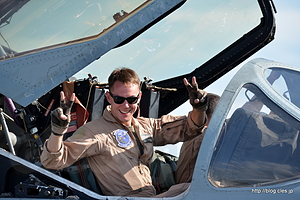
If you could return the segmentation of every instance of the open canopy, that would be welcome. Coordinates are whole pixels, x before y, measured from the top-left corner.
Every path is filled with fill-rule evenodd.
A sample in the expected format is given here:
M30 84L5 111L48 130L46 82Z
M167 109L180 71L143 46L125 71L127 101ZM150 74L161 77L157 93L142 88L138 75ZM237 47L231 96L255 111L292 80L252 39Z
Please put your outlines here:
M99 1L94 0L88 1L57 0L45 1L31 0L28 1L0 1L5 6L1 6L0 69L0 84L11 87L1 87L0 93L11 98L23 106L27 105L47 92L71 76L84 77L89 73L96 73L100 82L106 82L108 76L113 69L123 66L131 68L137 71L141 78L148 77L155 79L153 84L159 87L176 88L178 91L165 91L161 98L159 115L170 112L188 99L187 94L181 78L195 76L201 88L205 88L265 45L273 39L275 25L272 11L269 0L247 0L242 2L237 0L221 0L205 1L191 0L187 1L177 0L158 0L146 1L141 0L129 1L125 0Z

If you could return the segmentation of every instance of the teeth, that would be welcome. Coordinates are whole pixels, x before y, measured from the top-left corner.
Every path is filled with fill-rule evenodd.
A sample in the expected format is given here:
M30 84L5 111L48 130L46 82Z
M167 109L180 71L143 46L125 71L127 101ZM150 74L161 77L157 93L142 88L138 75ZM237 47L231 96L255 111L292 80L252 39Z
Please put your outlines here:
M130 112L130 110L128 111L122 111L120 110L121 113L126 114Z

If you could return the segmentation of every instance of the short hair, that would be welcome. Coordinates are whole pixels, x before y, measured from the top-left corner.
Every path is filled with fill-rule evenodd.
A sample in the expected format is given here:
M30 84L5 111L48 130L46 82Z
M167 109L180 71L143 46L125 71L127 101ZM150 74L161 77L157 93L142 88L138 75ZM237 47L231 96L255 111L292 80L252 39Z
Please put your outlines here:
M208 107L206 111L206 114L209 119L212 115L219 101L220 97L219 95L211 93L208 93L207 96Z
M124 68L118 68L113 71L110 75L108 79L109 90L111 90L112 87L115 82L118 81L122 82L124 84L130 83L134 83L138 85L140 89L140 80L138 74L133 70L128 68L122 67Z

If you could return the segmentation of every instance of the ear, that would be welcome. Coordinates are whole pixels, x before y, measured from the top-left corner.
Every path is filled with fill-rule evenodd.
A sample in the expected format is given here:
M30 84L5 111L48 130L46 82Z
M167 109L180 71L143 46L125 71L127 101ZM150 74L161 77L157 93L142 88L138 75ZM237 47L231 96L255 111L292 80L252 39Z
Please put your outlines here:
M142 91L140 91L139 96L138 105L140 103L142 95Z
M105 94L107 100L109 103L110 105L112 102L112 97L111 97L109 92L107 90Z

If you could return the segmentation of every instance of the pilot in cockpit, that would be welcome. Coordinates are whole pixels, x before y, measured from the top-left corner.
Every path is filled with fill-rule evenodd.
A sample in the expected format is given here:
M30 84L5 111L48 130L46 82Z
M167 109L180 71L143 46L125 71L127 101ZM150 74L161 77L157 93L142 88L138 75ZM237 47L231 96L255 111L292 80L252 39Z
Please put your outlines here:
M195 77L193 77L191 85L185 78L183 81L187 88L193 110L186 116L177 116L165 115L158 119L138 117L134 119L133 115L137 109L142 95L140 88L140 80L137 74L133 70L126 68L121 68L113 71L108 79L109 89L106 93L106 98L110 104L106 109L102 117L92 121L82 126L70 137L63 142L63 136L67 129L70 119L70 112L75 96L61 93L61 107L53 111L51 115L52 121L52 134L45 143L41 159L42 164L47 168L54 169L59 169L67 167L83 157L87 157L90 166L104 195L113 196L126 196L155 197L157 192L152 184L149 167L153 152L153 146L159 146L167 144L174 144L181 141L186 141L202 134L206 123L207 93L199 89ZM182 192L176 188L164 194L166 196L174 196ZM185 189L183 185L178 188Z

